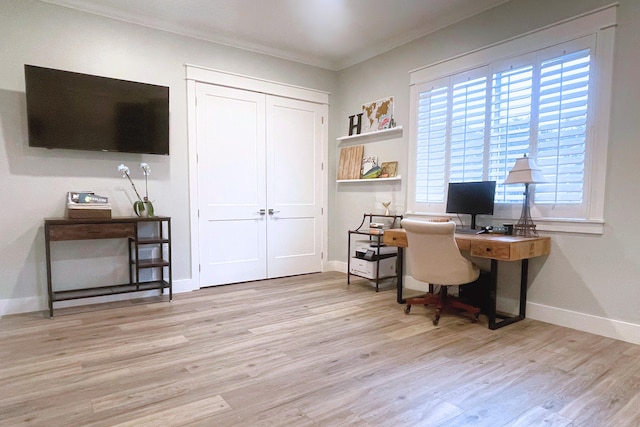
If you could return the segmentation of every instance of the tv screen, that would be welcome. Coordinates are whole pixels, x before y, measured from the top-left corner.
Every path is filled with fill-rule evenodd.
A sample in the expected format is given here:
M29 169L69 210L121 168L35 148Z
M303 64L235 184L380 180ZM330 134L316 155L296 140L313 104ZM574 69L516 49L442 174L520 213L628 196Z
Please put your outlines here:
M168 87L59 70L25 64L25 74L29 146L36 147L157 154L169 155L169 91Z
M471 228L475 228L475 215L482 214L492 215L494 211L494 204L496 181L479 181L473 182L449 183L446 210L447 213L465 214L472 214L472 220Z

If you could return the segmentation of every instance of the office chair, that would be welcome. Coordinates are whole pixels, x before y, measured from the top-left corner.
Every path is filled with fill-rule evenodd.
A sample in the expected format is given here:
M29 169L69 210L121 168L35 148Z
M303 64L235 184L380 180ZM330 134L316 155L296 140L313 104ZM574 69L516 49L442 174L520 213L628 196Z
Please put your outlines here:
M464 310L472 315L472 322L476 322L480 313L480 308L467 304L448 294L447 287L471 283L478 279L480 272L480 268L464 257L460 252L454 237L455 229L455 222L431 222L408 219L404 219L400 222L407 234L407 255L413 277L418 280L429 284L430 292L420 297L406 299L405 314L409 314L412 305L435 305L436 309L433 325L437 325L443 310L448 307ZM433 289L438 285L440 286L439 294L433 293Z

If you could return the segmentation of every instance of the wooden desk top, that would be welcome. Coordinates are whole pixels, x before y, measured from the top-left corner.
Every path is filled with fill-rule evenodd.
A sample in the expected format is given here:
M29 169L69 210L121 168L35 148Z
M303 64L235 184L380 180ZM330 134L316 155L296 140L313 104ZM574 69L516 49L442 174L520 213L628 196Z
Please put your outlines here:
M471 256L509 261L514 261L546 255L550 254L550 237L530 237L484 234L475 235L473 234L456 234L455 236L458 246L461 251L469 251ZM383 240L386 245L401 247L408 247L406 232L404 229L389 229L384 231Z

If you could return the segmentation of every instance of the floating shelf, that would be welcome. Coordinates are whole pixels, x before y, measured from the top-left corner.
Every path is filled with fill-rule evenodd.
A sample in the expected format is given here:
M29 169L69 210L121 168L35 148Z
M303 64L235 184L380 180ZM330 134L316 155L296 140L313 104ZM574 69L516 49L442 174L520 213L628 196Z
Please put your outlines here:
M394 181L399 181L401 180L401 176L395 176L397 177L383 178L378 178L362 179L364 178L359 179L337 180L335 181L339 183L354 182L380 182L387 181L385 182Z
M398 126L388 129L384 129L379 131L360 134L340 137L336 139L339 143L346 142L351 142L359 140L374 139L388 139L398 137L402 135L402 126Z

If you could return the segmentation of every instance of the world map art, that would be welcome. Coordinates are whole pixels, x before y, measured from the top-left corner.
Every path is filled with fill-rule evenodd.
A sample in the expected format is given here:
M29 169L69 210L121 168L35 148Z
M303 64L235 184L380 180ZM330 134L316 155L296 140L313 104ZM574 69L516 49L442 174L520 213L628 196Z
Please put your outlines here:
M364 114L363 125L363 132L373 132L390 128L392 116L393 116L393 97L386 98L362 105L362 110Z

